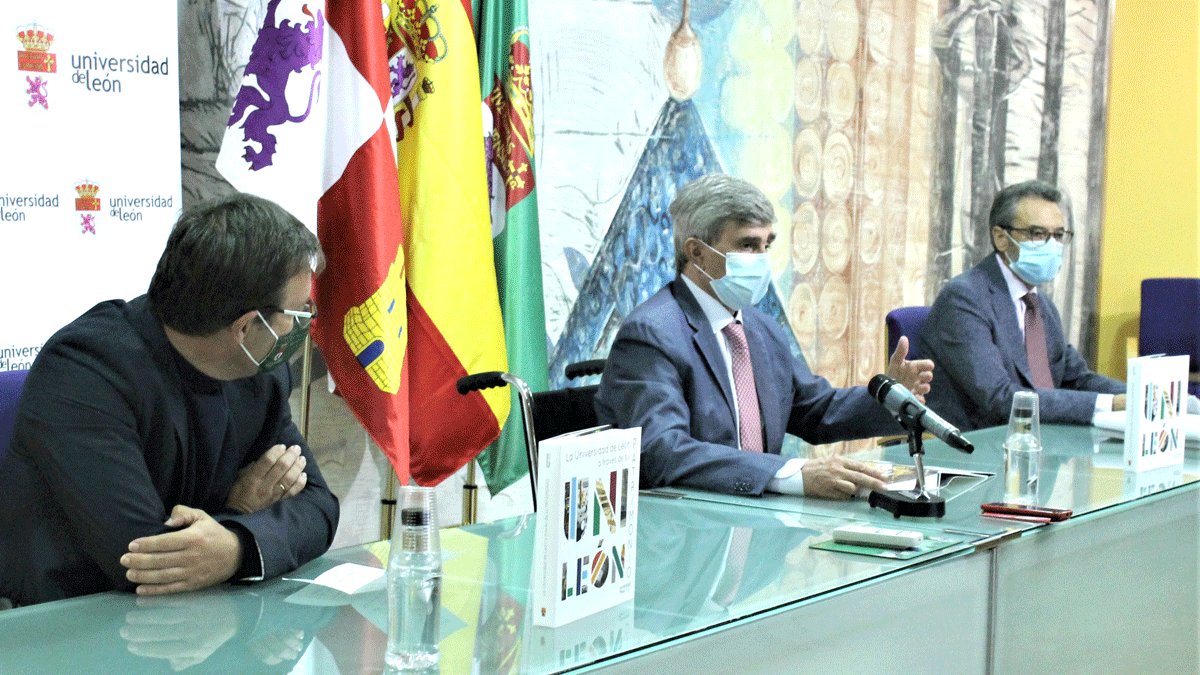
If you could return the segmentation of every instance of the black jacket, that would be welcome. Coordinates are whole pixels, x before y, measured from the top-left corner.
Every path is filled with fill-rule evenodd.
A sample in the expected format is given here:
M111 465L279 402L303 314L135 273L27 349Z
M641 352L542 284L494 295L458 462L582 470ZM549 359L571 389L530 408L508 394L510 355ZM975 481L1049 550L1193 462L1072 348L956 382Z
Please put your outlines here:
M219 521L238 523L251 533L261 555L264 578L288 572L327 551L336 529L339 503L325 484L311 452L291 420L289 404L290 375L287 367L235 381L211 381L223 392L231 428L216 456L201 451L183 383L188 365L171 346L145 295L130 302L102 302L56 333L44 346L31 368L18 411L13 441L0 469L0 594L23 605L114 589L133 590L119 561L132 539L169 531L163 523L177 503L202 509ZM308 484L301 493L260 512L244 515L225 510L224 504L239 470L277 443L300 445L307 460Z

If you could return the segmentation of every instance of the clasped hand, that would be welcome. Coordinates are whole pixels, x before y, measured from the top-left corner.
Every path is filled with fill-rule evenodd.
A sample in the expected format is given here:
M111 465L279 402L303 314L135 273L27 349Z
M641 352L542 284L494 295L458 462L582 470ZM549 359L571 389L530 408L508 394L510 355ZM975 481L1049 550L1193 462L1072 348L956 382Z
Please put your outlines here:
M127 568L126 578L137 584L136 593L144 595L160 595L201 589L224 582L235 574L241 562L241 545L238 536L202 510L177 504L165 523L167 527L182 528L175 531L134 539L129 545L129 551L121 556L120 563Z
M289 447L279 444L272 447L254 462L242 468L226 502L226 506L232 510L245 514L263 510L281 499L299 494L307 484L306 460L297 444Z
M241 563L241 544L238 536L202 510L177 504L164 525L180 530L136 539L129 544L129 550L119 561L127 569L126 578L137 584L137 594L160 595L201 589L224 582L235 574ZM280 500L298 494L307 485L306 460L299 447L279 444L272 447L254 462L242 468L226 502L226 508L242 513L252 513L269 507Z

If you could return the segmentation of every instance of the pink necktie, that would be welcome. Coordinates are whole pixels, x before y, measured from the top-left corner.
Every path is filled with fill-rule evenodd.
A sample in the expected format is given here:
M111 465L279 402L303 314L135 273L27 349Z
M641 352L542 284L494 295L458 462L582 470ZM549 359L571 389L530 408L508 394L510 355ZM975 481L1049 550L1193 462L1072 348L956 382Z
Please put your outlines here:
M763 452L763 444L760 413L752 366L746 338L742 324L735 320L721 329L729 342L735 391L739 416L740 441L741 449L752 452Z
M748 558L749 547L753 533L753 527L731 527L731 539L726 558L726 568L713 593L713 600L722 607L729 607L736 597L744 572L744 568Z
M1045 330L1038 306L1038 299L1036 294L1032 291L1021 297L1026 305L1025 316L1025 341L1028 360L1034 386L1040 389L1051 389L1055 387L1049 366Z

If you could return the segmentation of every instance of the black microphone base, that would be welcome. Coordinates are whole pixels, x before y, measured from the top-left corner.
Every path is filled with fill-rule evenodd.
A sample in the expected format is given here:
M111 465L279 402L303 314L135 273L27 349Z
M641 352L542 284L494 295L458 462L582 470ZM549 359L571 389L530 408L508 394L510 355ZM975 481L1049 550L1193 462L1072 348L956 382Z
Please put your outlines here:
M916 495L911 492L879 490L874 490L869 495L868 502L871 507L881 508L891 513L897 518L901 516L924 517L934 517L939 518L945 515L945 500L941 498L927 495Z

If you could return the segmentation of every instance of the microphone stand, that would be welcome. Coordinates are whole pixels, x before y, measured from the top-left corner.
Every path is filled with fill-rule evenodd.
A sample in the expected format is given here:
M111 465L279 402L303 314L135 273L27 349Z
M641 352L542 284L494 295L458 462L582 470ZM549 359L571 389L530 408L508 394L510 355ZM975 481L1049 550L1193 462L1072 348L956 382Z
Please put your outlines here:
M867 501L871 507L879 507L893 514L896 519L901 516L926 517L942 517L945 513L945 499L926 492L923 459L924 454L922 434L922 428L917 419L908 413L907 408L897 416L897 420L908 432L909 451L915 462L916 482L914 490L908 491L884 490L872 490Z

